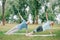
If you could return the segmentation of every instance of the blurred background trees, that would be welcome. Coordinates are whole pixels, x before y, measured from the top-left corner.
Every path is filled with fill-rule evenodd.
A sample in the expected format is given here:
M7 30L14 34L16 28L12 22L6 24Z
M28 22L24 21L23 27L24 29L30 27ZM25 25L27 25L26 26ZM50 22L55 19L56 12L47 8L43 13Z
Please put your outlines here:
M52 21L55 21L56 20L57 15L59 15L60 14L60 0L0 0L0 2L2 2L0 3L0 22L2 21L3 22L3 26L5 24L6 21L7 23L13 23L14 22L20 23L22 21L21 18L19 17L19 13L25 20L28 20L29 17L28 17L30 13L32 17L33 24L38 24L39 21L39 19L40 21L47 21L47 20L52 20ZM1 3L3 3L1 4ZM3 21L2 20L3 20Z

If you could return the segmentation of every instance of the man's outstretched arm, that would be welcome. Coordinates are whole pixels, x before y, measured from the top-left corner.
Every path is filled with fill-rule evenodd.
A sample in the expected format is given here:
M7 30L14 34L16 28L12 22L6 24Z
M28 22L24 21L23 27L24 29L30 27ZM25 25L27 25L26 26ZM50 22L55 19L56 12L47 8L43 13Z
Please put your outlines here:
M23 20L24 20L22 16L21 16L19 12L19 17Z

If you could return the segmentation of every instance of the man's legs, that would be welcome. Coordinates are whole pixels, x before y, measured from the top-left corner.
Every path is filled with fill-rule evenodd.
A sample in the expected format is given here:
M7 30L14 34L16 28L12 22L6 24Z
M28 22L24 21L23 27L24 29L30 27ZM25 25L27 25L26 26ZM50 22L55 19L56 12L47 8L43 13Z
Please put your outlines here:
M18 31L18 27L17 29L18 26L18 25L14 27L4 34L11 34L17 31Z

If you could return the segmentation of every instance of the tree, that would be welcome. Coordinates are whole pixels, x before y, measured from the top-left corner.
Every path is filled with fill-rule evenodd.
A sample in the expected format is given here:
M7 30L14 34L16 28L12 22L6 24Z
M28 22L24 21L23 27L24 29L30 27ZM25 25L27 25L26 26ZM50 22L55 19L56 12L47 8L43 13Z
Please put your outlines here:
M33 25L34 23L38 24L38 13L40 12L38 12L41 5L39 2L39 0L29 0L28 3L29 6L32 13L31 13L33 16Z
M5 20L4 16L5 8L5 4L6 0L2 0L2 16L3 20L2 18L3 25L5 25Z
M28 5L26 1L27 0L13 0L13 4L12 2L11 7L13 11L13 12L14 15L18 15L18 17L20 13L24 19L27 20L28 14L25 12L28 12L24 9L26 9ZM21 18L19 21L21 22Z
M52 6L51 2L50 2L50 0L45 0L42 2L42 5L45 7L45 12L44 13L41 13L40 17L42 19L42 21L47 21L47 20L56 20L54 19L55 17L54 9L53 9L55 6ZM48 3L50 3L50 6L48 6ZM43 3L43 2L45 2ZM54 3L55 4L55 3ZM52 8L53 7L53 8Z

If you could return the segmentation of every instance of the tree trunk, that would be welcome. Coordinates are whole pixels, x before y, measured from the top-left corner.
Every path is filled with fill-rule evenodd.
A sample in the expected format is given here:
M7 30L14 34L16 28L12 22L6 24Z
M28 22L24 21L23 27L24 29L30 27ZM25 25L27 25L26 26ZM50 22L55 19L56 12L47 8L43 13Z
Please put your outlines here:
M35 22L35 18L33 16L33 25Z
M2 22L4 26L5 24L5 20L4 16L5 8L5 1L7 0L2 0Z
M36 4L35 15L36 13L35 18L36 24L38 24L38 10L39 8L38 3L39 5L38 0L36 0Z
M36 20L36 24L38 24L38 10L36 10L36 17L35 15Z

